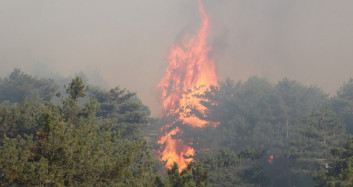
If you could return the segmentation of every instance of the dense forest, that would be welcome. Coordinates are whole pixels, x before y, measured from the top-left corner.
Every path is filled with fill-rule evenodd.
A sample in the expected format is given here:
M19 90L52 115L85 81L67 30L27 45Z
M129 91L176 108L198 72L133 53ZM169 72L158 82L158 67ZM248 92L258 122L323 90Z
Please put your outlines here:
M69 79L55 80L33 76L16 69L9 76L0 78L0 186L349 186L353 185L353 108L353 78L342 84L336 95L330 96L316 86L305 86L298 82L285 78L274 85L263 78L252 77L243 82L230 80L221 81L218 87L211 87L208 92L200 97L204 97L202 105L208 108L207 121L220 122L217 127L194 128L183 125L179 126L184 130L183 139L193 141L193 146L197 153L193 161L180 174L176 163L171 169L165 169L158 157L160 130L166 119L149 117L149 110L133 92L118 87L108 90L89 85L84 78L77 76Z

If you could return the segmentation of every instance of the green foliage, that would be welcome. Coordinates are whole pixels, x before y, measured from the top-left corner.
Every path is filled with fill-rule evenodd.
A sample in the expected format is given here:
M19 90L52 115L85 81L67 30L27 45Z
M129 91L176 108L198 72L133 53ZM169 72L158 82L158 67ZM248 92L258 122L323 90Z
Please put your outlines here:
M244 82L235 82L228 79L201 96L206 99L201 102L207 108L205 120L219 122L218 127L193 128L179 124L184 133L182 137L193 142L192 146L197 152L195 159L199 162L191 162L180 174L176 163L162 182L162 178L156 174L154 168L159 168L163 165L152 158L149 146L144 138L156 149L160 147L156 144L163 121L168 119L148 118L149 112L135 94L118 87L107 91L96 88L89 90L80 77L75 77L62 92L63 96L56 99L55 103L42 101L50 101L57 87L52 80L40 79L23 73L17 69L8 77L0 80L0 146L0 186L313 186L316 179L318 186L353 186L353 138L349 137L343 146L337 146L344 136L344 129L351 134L353 127L353 78L343 84L336 96L329 100L327 94L317 87L307 87L286 78L276 84L272 84L262 78L252 77Z
M285 78L277 84L275 88L276 92L280 99L281 103L281 120L285 125L285 133L287 140L291 136L297 136L296 131L297 125L300 119L317 108L321 105L327 102L327 94L324 94L322 90L316 87L305 87L295 81L292 81Z
M264 156L266 152L264 150L254 149L247 147L242 151L238 153L228 150L222 149L216 154L208 156L200 160L202 161L210 176L210 183L213 186L263 186L270 184L269 178L265 176L263 168L260 166L258 161Z
M330 159L328 160L329 164L321 168L318 172L314 174L314 177L317 182L317 186L353 186L353 137L351 136L346 139L346 140L342 147L336 147L330 150Z
M214 87L204 95L206 102L201 103L208 108L208 120L213 121L219 121L220 125L215 128L211 127L200 129L191 129L184 130L184 136L191 138L198 137L198 141L194 147L198 150L211 150L206 153L217 153L218 149L225 148L237 152L241 151L247 147L262 149L266 149L268 154L266 156L277 155L272 164L266 158L260 159L257 163L271 180L274 185L280 186L303 185L308 176L310 181L311 175L299 176L294 173L292 169L292 158L290 149L294 149L290 143L297 140L300 136L297 130L300 126L300 119L317 108L321 105L328 102L327 95L320 89L316 87L306 87L296 82L285 79L274 85L263 79L256 77L251 77L245 82L238 82L236 83L229 79L220 83L219 87ZM248 161L252 164L255 165L254 161ZM296 149L301 149L301 147L296 147ZM220 171L225 167L220 167ZM213 184L212 179L209 183Z
M173 167L172 168L168 170L168 175L165 181L165 186L168 187L204 187L208 186L208 174L207 170L202 167L200 163L190 162L187 167L180 173L179 174L179 169L177 163L174 163Z
M84 85L81 85L79 79L75 78L70 85L78 83L79 87L74 86L67 90L70 96L63 101L62 105L55 105L51 103L41 105L41 109L35 111L36 115L40 115L41 120L40 125L33 125L36 130L35 134L30 135L20 134L13 138L3 135L1 139L0 158L0 183L5 186L116 186L153 186L161 180L152 172L153 161L149 152L145 141L140 139L134 141L122 138L119 131L115 130L116 123L110 120L106 120L100 123L96 123L96 111L98 107L98 102L92 99L83 105L79 105L77 101L80 97L85 95ZM26 114L20 118L26 119ZM76 88L80 91L71 91ZM11 116L12 112L7 113Z
M83 97L86 95L85 92L88 91L88 87L85 86L81 77L77 77L73 79L72 80L72 81L68 86L66 89L66 93L70 95L69 96L74 100L77 100L78 98Z
M299 131L302 136L303 137L292 143L291 157L294 162L293 167L294 171L299 174L306 174L310 175L315 172L319 168L324 166L327 162L327 157L325 154L331 147L337 145L344 132L344 129L342 125L339 120L330 109L330 108L324 105L317 110L313 112L309 115L305 117L302 121L298 131Z
M320 103L327 102L327 96L321 90L314 87L305 87L295 82L285 79L274 86L265 80L255 77L251 77L247 82L241 83L242 82L235 83L230 80L223 81L218 88L214 88L204 96L210 101L203 104L210 109L208 118L212 121L219 121L220 125L216 128L215 145L221 145L237 151L241 150L245 146L271 147L270 152L277 152L285 149L288 145L290 135L297 136L296 129L299 122L298 119L304 116L319 106ZM233 145L232 142L238 142Z
M301 134L305 137L309 139L312 139L323 144L324 145L330 144L334 144L333 140L336 136L340 136L344 131L343 127L339 120L334 114L330 108L324 105L321 107L316 111L311 113L310 116L306 116L302 121L301 127L299 130Z
M17 135L28 134L33 134L38 129L41 122L41 114L40 116L41 108L41 102L35 98L31 100L26 99L20 104L16 105L12 105L9 103L4 103L0 105L0 137L5 134L9 137L16 137Z
M57 85L55 85L53 80L49 79L38 79L37 77L33 77L20 71L19 69L15 69L9 76L2 79L0 77L0 103L1 103L7 100L13 103L19 103L23 102L27 98L32 98L37 96L44 101L49 101L54 95L57 90Z
M136 94L117 87L112 89L107 92L105 92L96 88L90 91L93 98L97 99L101 105L97 111L96 116L101 119L112 119L117 121L117 125L114 126L114 129L120 131L123 138L135 139L142 135L140 131L142 124L146 124L148 121L147 116L149 113L148 109L142 103L136 96Z
M344 124L346 128L347 133L352 134L353 134L353 78L351 78L348 82L344 83L337 92L337 96L332 99L332 105L334 110L339 116L343 121Z

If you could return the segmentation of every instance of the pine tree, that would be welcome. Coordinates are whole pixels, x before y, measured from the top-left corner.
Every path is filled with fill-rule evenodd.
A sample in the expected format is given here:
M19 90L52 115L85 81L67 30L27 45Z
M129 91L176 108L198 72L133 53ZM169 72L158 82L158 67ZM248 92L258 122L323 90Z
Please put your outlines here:
M302 120L298 130L302 137L296 141L292 142L291 149L291 154L290 158L294 161L292 169L299 174L305 174L312 175L314 171L321 167L325 166L327 163L327 155L324 154L329 150L331 146L336 146L339 142L339 138L344 132L344 128L340 121L328 106L322 105L318 110L313 112Z
M325 167L320 168L320 170L314 174L314 178L317 182L317 186L353 186L353 137L351 136L346 139L346 140L343 146L338 146L331 149L330 154L330 159L328 160L329 164Z
M63 100L61 105L55 105L51 102L41 106L41 110L37 111L41 116L41 121L34 135L19 135L14 138L8 138L5 134L1 139L0 146L0 184L7 186L153 186L160 183L160 178L152 171L153 161L147 147L146 142L142 139L131 140L122 138L119 131L113 128L117 125L115 120L107 120L97 123L96 114L99 104L96 100L91 99L86 103L79 104L79 99L86 94L84 85L80 83L79 78L75 78L70 85L78 84L80 86L74 86L67 90L69 96Z

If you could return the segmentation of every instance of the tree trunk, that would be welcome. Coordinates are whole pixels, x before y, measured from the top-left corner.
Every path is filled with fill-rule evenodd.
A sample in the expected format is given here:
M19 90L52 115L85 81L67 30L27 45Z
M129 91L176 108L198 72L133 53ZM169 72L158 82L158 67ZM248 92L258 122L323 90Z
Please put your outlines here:
M290 137L289 136L289 116L287 116L286 121L286 138Z

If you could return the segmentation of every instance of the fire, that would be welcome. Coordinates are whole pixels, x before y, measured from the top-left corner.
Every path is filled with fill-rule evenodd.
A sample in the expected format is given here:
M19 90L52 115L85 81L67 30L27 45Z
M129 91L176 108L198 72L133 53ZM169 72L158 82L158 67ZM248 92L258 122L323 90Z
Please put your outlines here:
M177 125L175 122L181 122L182 124L200 128L210 125L217 126L219 123L206 121L207 112L207 108L200 103L206 99L200 97L208 90L210 86L217 86L218 84L214 61L208 58L208 54L211 48L207 46L207 38L209 34L210 24L208 16L205 11L201 0L199 0L199 8L202 24L196 36L191 38L186 37L179 43L173 45L167 58L169 65L166 71L166 75L163 77L158 85L162 91L162 105L165 116L176 119L170 124L166 125L163 129L166 133L157 143L163 145L164 149L161 153L161 160L166 161L166 167L171 168L175 161L178 165L180 171L186 167L188 162L192 161L192 157L195 153L194 149L188 146L180 139L173 139L173 136L183 133L178 127L170 128ZM173 130L168 132L168 128Z
M172 130L164 136L158 141L158 144L165 144L166 146L163 152L162 151L163 159L167 162L165 167L170 168L173 166L174 162L178 163L179 168L184 169L182 168L186 168L188 162L192 161L192 157L191 159L190 156L194 156L195 152L194 151L191 147L185 145L181 139L174 139L171 137L177 134L182 132L181 131L177 126L176 128Z

